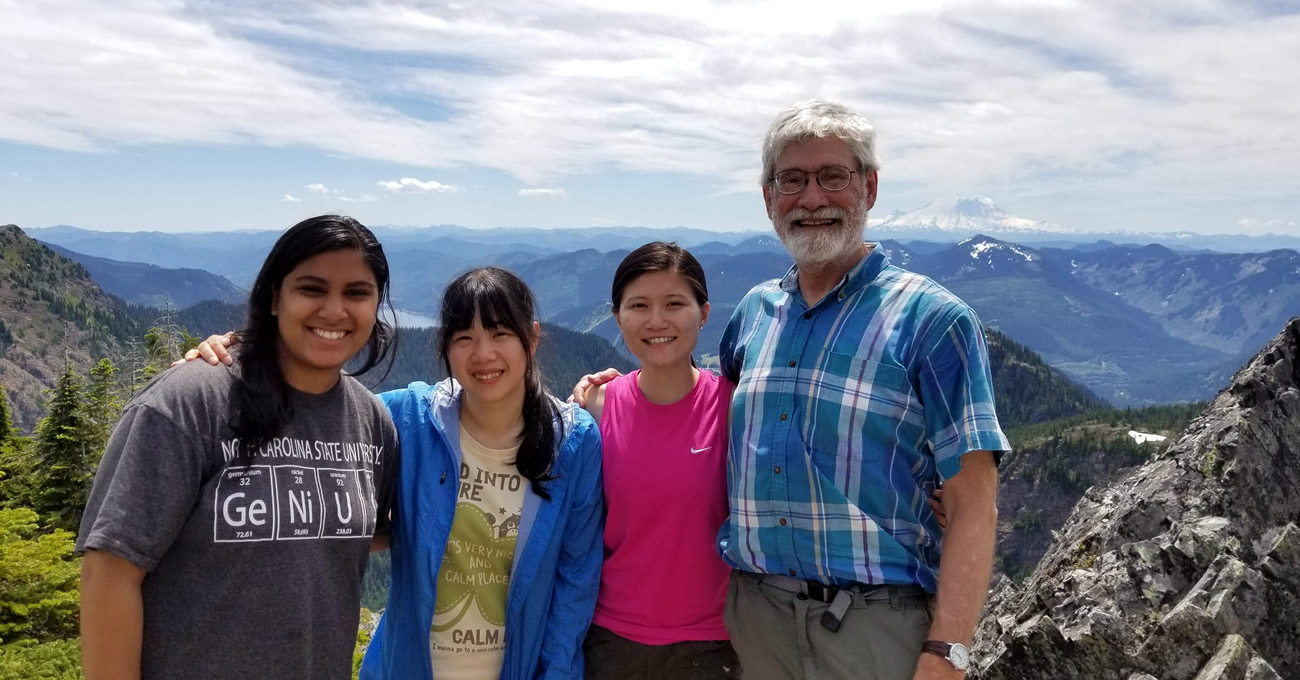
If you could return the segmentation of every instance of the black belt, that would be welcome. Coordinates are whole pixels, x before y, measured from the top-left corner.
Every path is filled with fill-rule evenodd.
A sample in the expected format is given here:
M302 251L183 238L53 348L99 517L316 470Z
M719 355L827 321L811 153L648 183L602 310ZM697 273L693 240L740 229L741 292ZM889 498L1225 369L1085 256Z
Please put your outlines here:
M806 597L831 605L821 617L821 625L832 632L837 632L841 626L843 618L852 602L854 591L858 592L868 601L877 599L888 600L892 603L904 597L925 597L925 590L916 585L908 586L882 585L875 586L856 584L844 588L826 585L813 581L806 581L778 574L758 575L762 583L793 593L800 597Z

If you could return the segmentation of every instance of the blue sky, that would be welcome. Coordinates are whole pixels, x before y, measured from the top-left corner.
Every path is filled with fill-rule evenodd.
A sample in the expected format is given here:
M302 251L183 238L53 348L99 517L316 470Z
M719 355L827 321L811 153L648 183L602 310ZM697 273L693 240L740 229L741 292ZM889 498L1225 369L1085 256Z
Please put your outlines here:
M812 95L844 101L866 114L879 130L884 164L876 216L963 194L987 194L1012 214L1080 229L1300 235L1300 76L1300 10L1279 2L1023 0L803 3L672 0L649 2L297 2L138 0L0 0L0 221L30 227L69 224L95 229L184 231L286 227L305 215L344 211L370 224L565 227L627 225L735 230L768 228L757 186L759 140L777 110Z

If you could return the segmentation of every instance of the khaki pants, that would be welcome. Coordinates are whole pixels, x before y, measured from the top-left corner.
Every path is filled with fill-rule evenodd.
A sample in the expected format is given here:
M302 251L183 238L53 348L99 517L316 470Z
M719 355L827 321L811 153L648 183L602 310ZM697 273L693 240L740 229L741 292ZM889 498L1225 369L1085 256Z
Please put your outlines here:
M891 596L886 588L867 596L855 592L853 603L843 618L839 631L833 633L819 623L829 605L761 582L762 575L734 570L730 580L724 616L733 646L739 658L745 680L911 680L931 623L930 597L921 595Z

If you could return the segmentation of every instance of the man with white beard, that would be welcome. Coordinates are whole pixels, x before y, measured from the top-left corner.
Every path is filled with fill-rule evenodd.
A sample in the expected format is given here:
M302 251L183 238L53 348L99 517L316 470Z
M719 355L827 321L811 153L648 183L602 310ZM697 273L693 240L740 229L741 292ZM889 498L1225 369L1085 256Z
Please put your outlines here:
M775 118L763 143L762 189L768 215L795 264L783 278L755 286L740 302L724 333L720 356L722 373L736 385L731 411L729 474L730 517L718 535L723 556L734 568L726 604L726 623L746 678L867 678L873 680L961 678L969 663L968 649L990 578L996 523L996 459L1010 447L997 422L986 347L980 323L969 306L933 281L891 265L879 244L863 242L867 214L876 201L879 168L872 125L840 104L814 100L797 104ZM948 523L943 534L926 499L941 484Z

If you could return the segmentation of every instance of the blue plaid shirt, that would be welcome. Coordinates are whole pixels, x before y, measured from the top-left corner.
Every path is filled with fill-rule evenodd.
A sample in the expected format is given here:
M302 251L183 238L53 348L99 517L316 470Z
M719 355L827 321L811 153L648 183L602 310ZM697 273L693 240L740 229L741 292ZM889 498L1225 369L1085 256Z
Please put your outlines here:
M975 450L1006 451L1010 448L997 420L986 346L979 320L964 302L928 278L892 266L877 243L868 255L817 304L807 307L798 288L796 267L782 278L756 286L741 300L725 331L720 352L722 373L736 385L732 404L728 482L731 512L718 537L724 557L735 568L761 573L776 573L829 584L915 584L936 593L941 533L927 500L938 482L959 472L961 455Z

